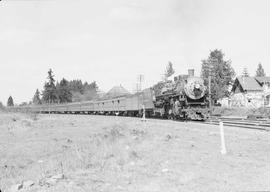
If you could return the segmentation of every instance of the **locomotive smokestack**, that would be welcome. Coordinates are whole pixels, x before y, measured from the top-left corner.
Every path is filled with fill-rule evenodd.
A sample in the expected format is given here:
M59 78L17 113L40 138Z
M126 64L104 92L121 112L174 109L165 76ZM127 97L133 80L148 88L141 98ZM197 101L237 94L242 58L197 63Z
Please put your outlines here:
M194 69L188 69L188 76L190 77L194 77Z

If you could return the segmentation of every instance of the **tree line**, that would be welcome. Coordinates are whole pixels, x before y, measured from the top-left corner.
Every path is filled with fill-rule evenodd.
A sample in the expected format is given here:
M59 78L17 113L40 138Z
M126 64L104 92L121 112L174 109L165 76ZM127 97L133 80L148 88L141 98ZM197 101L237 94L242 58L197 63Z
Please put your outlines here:
M91 83L85 82L84 83L80 80L73 80L69 81L64 78L59 82L56 82L54 76L52 69L49 69L48 74L47 80L44 85L42 92L41 92L37 89L32 100L32 103L37 105L40 104L62 103L76 102L85 101L91 100L97 98L98 87L95 81Z

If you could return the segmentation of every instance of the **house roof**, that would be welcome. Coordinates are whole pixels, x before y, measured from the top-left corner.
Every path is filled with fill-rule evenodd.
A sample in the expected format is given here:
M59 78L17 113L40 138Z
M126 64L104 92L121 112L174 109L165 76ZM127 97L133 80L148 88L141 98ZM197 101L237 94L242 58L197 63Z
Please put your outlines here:
M270 83L270 77L255 77L256 80L261 84L266 83Z
M111 89L106 93L105 97L109 97L111 98L121 96L128 95L130 94L125 88L120 85L121 86L116 86Z
M254 77L249 77L239 76L241 77L237 77L235 82L239 82L240 85L244 91L262 91L263 89L258 82ZM235 83L234 88L235 90L235 86L237 86Z

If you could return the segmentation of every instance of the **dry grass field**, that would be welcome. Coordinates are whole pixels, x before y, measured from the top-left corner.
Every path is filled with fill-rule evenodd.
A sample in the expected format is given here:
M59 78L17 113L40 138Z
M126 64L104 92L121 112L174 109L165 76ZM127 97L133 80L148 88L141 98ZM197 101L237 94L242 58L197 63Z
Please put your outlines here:
M0 113L0 190L5 191L73 192L90 192L95 191L118 192L142 192L217 191L270 191L270 136L268 132L225 127L225 135L228 154L220 155L220 139L218 127L189 122L178 122L153 119L143 122L136 118L105 116L73 115L41 115Z

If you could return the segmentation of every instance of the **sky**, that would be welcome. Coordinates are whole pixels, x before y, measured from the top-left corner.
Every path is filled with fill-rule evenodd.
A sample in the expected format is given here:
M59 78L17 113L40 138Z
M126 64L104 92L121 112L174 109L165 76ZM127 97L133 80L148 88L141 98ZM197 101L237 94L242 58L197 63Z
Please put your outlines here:
M200 75L201 65L201 60L207 58L211 50L220 49L224 52L226 60L231 60L232 66L238 75L242 73L245 66L250 74L254 76L258 63L262 63L265 73L270 76L270 19L270 0L118 0L1 0L0 5L0 100L4 105L11 94L16 104L31 100L37 88L42 90L50 67L53 70L56 80L60 81L63 77L69 80L74 79L91 82L95 80L101 90L107 91L114 86L120 84L130 91L134 90L139 73L144 75L143 87L149 87L161 80L167 64L171 61L177 74L186 74L188 69L195 68L195 75Z

